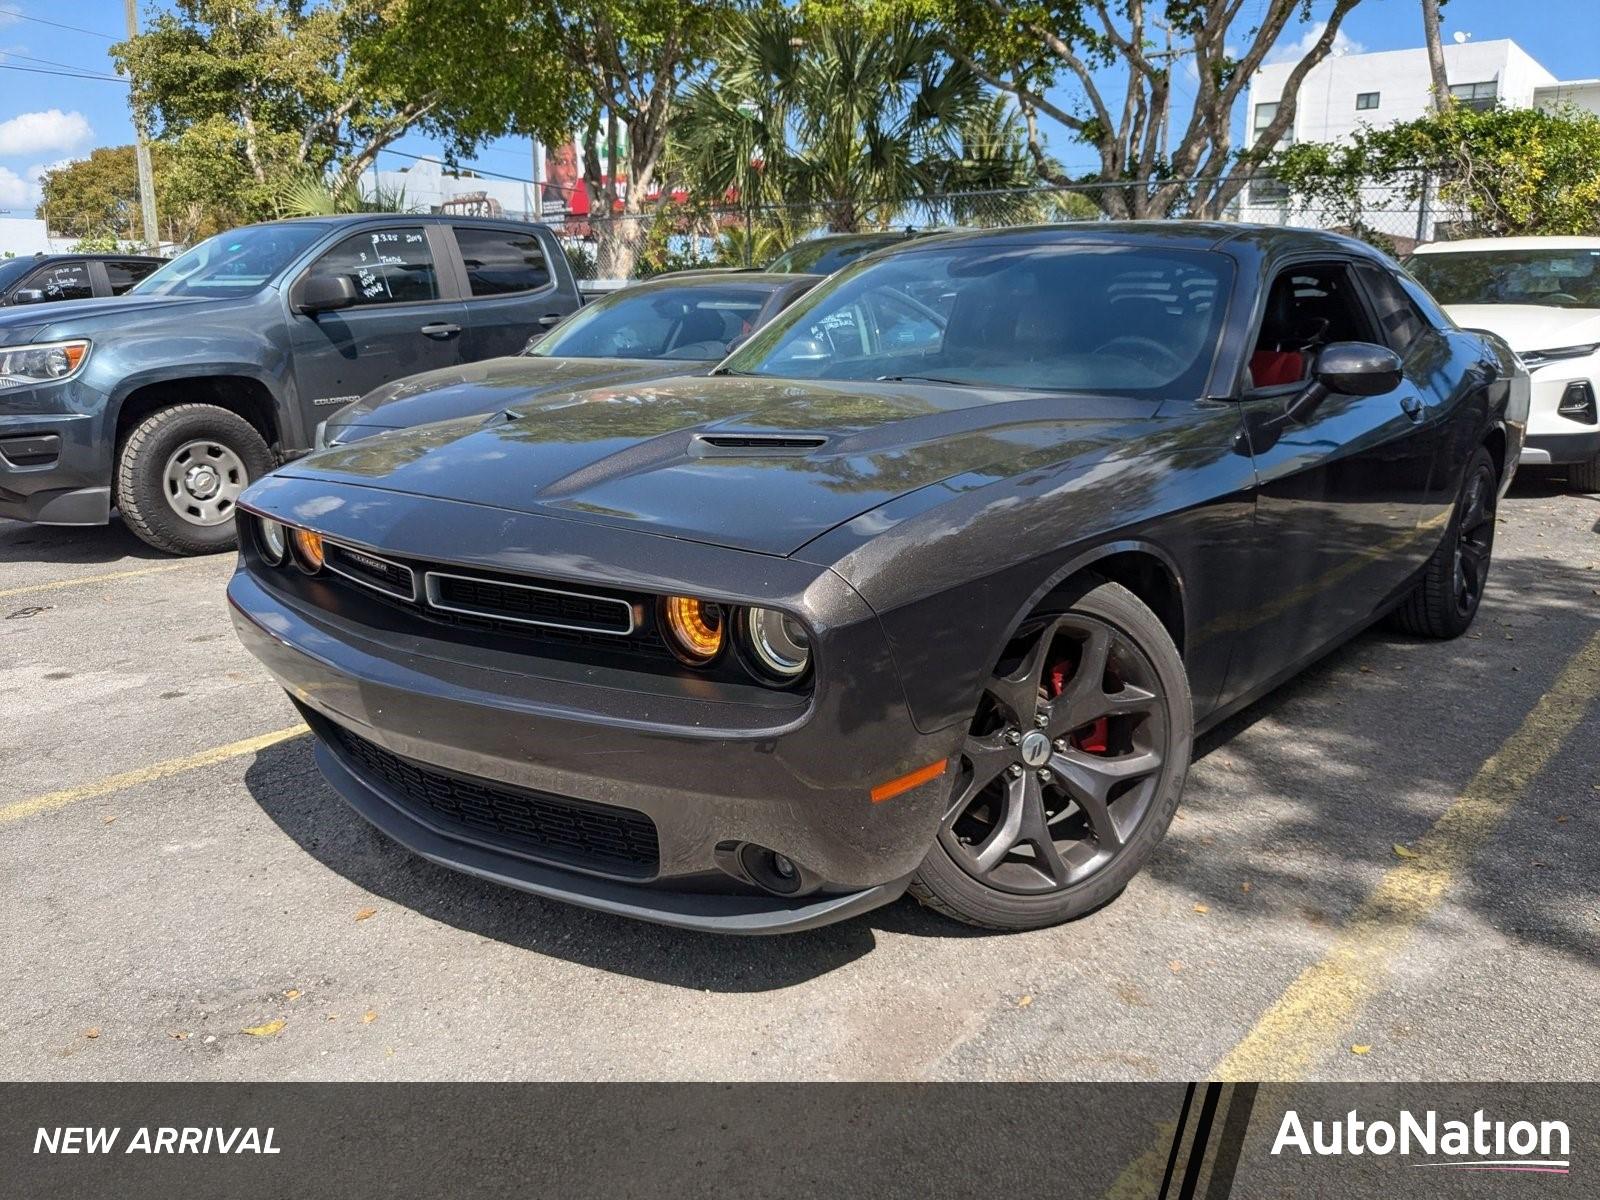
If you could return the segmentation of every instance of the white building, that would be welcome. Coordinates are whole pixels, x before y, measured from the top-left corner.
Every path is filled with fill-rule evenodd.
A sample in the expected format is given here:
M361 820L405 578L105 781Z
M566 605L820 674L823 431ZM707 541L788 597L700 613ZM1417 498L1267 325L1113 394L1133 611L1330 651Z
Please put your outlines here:
M475 215L502 215L531 220L535 209L532 186L526 183L483 176L463 167L459 172L448 172L438 160L424 156L404 169L373 171L363 176L363 190L369 197L379 190L386 195L403 194L404 207L410 211L437 212L447 203L473 211Z
M1309 71L1301 84L1293 124L1284 142L1341 142L1364 126L1379 126L1414 120L1430 109L1431 78L1425 48L1328 57ZM1512 41L1503 40L1446 44L1444 50L1447 78L1458 103L1474 107L1553 107L1568 103L1600 114L1600 80L1561 81ZM1247 139L1274 119L1294 62L1264 65L1252 79L1249 94ZM1329 224L1314 213L1288 211L1280 188L1270 180L1256 180L1247 191L1239 212L1241 219L1271 223ZM1419 213L1418 206L1385 201L1387 197L1375 195L1373 224L1394 237L1431 239L1434 233L1431 214Z
M47 233L45 222L39 219L10 216L0 216L0 256L28 257L36 254L53 252L55 248Z

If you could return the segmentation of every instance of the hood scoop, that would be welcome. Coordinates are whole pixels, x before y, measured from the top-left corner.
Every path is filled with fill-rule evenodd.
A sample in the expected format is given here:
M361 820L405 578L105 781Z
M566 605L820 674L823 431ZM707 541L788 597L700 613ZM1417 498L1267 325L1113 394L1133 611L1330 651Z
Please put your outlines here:
M718 457L787 456L804 455L823 447L829 440L827 436L818 434L791 434L749 432L737 433L696 434L688 451L693 458Z

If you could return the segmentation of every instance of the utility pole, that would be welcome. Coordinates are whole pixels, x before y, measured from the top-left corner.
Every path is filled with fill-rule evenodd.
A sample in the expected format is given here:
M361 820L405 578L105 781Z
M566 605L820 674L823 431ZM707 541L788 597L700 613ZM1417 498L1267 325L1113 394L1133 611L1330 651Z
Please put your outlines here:
M136 155L144 236L147 252L154 254L158 251L160 243L156 212L156 199L150 153L143 122L135 111ZM125 0L125 12L128 37L133 40L138 34L136 0ZM133 82L130 75L130 89Z

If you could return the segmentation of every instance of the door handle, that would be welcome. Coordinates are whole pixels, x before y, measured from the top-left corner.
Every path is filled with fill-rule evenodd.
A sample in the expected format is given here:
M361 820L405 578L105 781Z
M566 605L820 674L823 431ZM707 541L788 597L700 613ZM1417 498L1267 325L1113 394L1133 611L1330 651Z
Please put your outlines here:
M441 339L451 337L460 332L462 327L458 324L443 322L438 322L425 325L420 328L421 333L432 338Z
M558 323L564 318L564 314L556 313L551 313L543 316L537 320L536 324L542 328L548 329Z
M1400 405L1407 416L1414 420L1419 421L1423 418L1425 411L1425 406L1422 400L1414 395L1405 395L1400 400Z

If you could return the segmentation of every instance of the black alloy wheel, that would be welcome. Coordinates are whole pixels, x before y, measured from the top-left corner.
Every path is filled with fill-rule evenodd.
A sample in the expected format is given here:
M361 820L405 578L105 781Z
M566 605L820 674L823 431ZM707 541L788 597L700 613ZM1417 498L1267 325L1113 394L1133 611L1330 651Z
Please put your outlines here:
M934 847L912 887L919 899L958 919L995 928L1031 928L1077 917L1113 897L1145 862L1172 817L1187 769L1192 736L1189 694L1180 659L1162 624L1133 594L1115 584L1098 582L1067 609L1025 623L986 683L959 759L952 795Z
M1446 531L1425 565L1418 583L1392 615L1392 623L1403 631L1421 637L1444 639L1457 637L1471 626L1484 596L1492 561L1500 476L1488 451L1479 447L1469 461Z

